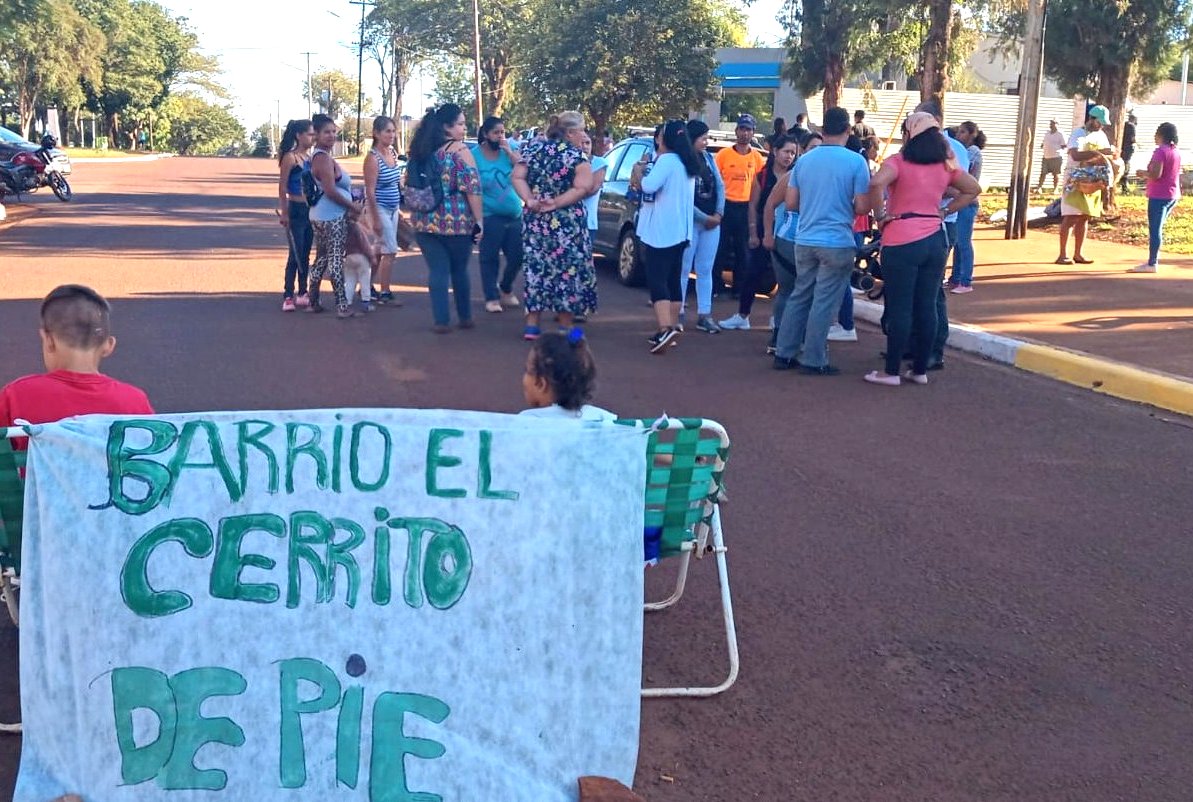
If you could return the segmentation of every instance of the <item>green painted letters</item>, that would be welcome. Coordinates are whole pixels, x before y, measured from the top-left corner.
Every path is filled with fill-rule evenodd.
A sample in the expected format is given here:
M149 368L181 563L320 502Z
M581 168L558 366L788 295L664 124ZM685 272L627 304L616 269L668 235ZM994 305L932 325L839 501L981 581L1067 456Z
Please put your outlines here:
M270 446L261 441L276 429L275 425L266 421L256 420L246 420L237 422L238 436L238 462L240 474L239 489L242 497L247 487L249 478L248 447L253 447L265 457L268 469L267 493L276 494L279 489L279 467L277 458ZM259 427L255 432L250 433L248 429L251 425Z
M462 488L441 488L438 483L438 477L437 472L439 468L447 468L459 466L462 462L461 457L442 455L440 451L444 442L449 439L464 438L464 432L457 429L447 429L433 428L430 433L428 441L426 464L426 491L428 495L446 498L461 498L466 496L466 490Z
M127 515L142 515L154 509L169 493L176 478L165 465L143 457L162 453L176 442L177 429L168 421L146 420L117 420L110 425L107 446L107 455L109 486L109 499L105 504L91 507L91 509L101 509L114 506ZM126 432L138 430L148 432L152 441L143 448L125 446ZM126 479L145 485L146 493L142 499L134 499L126 495L124 487Z
M279 516L268 513L233 516L222 519L219 524L216 554L210 577L210 595L216 598L264 603L273 603L281 597L278 585L271 583L242 583L239 578L244 567L253 567L269 570L275 567L276 563L273 559L257 554L241 554L240 549L244 536L250 531L263 531L280 539L285 537L286 522Z
M442 744L432 740L408 736L403 732L404 718L407 713L419 716L436 724L442 723L450 713L450 708L441 700L425 695L387 692L378 697L373 708L371 759L369 783L369 802L442 802L441 795L425 792L413 792L408 789L405 767L406 755L428 760L442 757L446 750Z
M121 777L124 784L135 785L156 777L165 765L173 749L177 720L177 711L167 675L157 670L141 667L115 668L111 674L111 684L117 741L121 755ZM132 713L139 708L149 710L157 719L159 727L157 739L139 747L135 742Z
M245 743L245 735L240 726L228 717L204 717L201 711L203 703L211 697L240 695L246 690L247 684L243 677L231 669L216 667L201 667L180 672L171 677L170 683L178 713L178 722L172 753L166 763L163 774L159 775L158 784L167 790L223 790L227 782L227 773L219 769L196 769L194 759L200 748L209 743L217 743L237 747Z
M187 421L178 438L178 445L167 467L174 481L165 496L167 505L183 469L216 469L223 481L230 500L234 502L240 499L242 494L240 484L233 475L224 452L219 430L214 422L203 420ZM206 436L211 462L187 462L197 430L202 430Z
M204 521L194 518L184 518L167 521L153 528L140 537L129 552L121 572L121 593L127 607L140 617L158 617L168 615L189 608L193 602L192 597L180 591L156 591L150 586L147 573L148 560L154 549L162 543L173 541L180 543L189 556L197 558L207 557L212 552L214 540L211 530Z
M479 435L480 439L480 447L478 465L478 486L477 497L484 499L507 500L517 500L519 496L518 492L506 490L491 490L492 476L491 462L492 432L485 430L481 430Z
M280 662L280 781L283 788L300 788L306 783L306 768L305 749L300 715L327 711L335 707L340 697L340 684L334 672L320 661L309 658L292 658ZM318 687L319 691L316 697L304 700L299 699L298 686L300 681L306 681Z
M287 444L285 489L287 493L294 493L294 470L299 456L305 454L316 462L316 486L320 489L326 489L328 485L328 468L327 457L320 448L321 430L318 425L301 423L286 423ZM309 438L301 444L298 443L298 434L301 429L309 433Z
M392 455L392 438L387 428L376 423L370 422L357 422L352 428L350 450L350 477L355 488L363 492L372 492L378 490L385 485L388 480ZM361 437L365 427L371 427L380 433L384 446L383 455L380 460L380 469L378 477L375 482L369 483L364 481L360 476L360 469L359 456Z

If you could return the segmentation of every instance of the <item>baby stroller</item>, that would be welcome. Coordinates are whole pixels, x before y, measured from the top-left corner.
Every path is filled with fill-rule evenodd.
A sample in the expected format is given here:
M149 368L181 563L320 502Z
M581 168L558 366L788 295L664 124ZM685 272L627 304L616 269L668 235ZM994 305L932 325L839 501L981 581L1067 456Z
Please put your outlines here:
M880 232L875 228L863 234L863 243L856 249L854 266L850 279L850 283L852 287L865 293L866 297L871 300L877 300L883 296L882 271L880 258L881 238Z

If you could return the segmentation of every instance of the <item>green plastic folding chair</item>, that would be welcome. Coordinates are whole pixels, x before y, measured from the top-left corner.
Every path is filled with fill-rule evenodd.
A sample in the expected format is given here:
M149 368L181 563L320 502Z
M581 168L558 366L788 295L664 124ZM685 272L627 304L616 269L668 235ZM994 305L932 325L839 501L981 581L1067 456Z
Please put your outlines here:
M683 595L693 555L698 560L712 554L717 567L729 662L729 676L716 686L643 688L643 697L701 697L719 694L733 685L739 673L739 658L719 504L724 498L723 477L729 453L729 440L724 428L714 421L697 418L663 418L656 420L621 419L618 424L636 427L648 433L648 471L645 495L645 527L648 533L660 532L659 559L679 557L678 574L674 591L664 600L644 604L647 612L663 610L677 603Z
M24 431L16 426L3 431L5 436L0 437L0 589L13 623L19 625L19 590L15 582L19 575L21 542L23 526L24 487L23 475L27 452L13 449L13 437L26 436Z

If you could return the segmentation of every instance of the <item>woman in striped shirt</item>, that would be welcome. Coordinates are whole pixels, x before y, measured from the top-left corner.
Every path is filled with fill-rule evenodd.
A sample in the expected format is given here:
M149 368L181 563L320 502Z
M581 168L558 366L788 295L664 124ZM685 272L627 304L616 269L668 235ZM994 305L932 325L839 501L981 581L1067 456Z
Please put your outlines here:
M400 199L398 159L393 145L396 137L396 128L393 118L378 115L373 122L373 147L364 164L364 175L368 208L373 227L381 241L381 253L376 279L380 286L377 303L400 305L393 297L390 284L390 274L394 258L398 251L397 232Z

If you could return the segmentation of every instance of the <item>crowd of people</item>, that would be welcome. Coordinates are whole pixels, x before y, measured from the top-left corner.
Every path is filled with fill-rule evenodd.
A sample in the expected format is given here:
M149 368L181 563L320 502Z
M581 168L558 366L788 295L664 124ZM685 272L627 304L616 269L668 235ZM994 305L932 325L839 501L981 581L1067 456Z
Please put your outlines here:
M764 275L777 283L767 351L778 368L831 376L827 343L856 341L851 278L860 246L880 242L887 343L885 368L864 377L876 384L927 383L927 372L942 366L948 327L947 295L974 291L974 234L986 136L973 120L945 129L939 104L927 100L902 122L902 151L879 161L882 145L862 110L827 109L819 127L800 114L789 128L780 118L761 149L752 115L738 116L733 144L710 152L708 125L700 120L672 120L655 128L654 146L629 173L630 196L640 203L635 223L654 319L649 351L665 354L688 326L707 334L750 329L753 306ZM336 123L322 115L288 125L280 158L278 211L290 245L284 278L283 310L323 311L319 291L322 277L331 279L338 317L354 317L354 290L359 285L362 310L400 302L389 285L404 207L427 267L433 331L445 334L457 328L473 328L470 261L477 245L485 311L495 314L517 309L524 315L523 338L534 342L552 325L575 342L599 304L593 254L598 202L608 166L592 147L609 148L607 132L593 135L580 112L562 112L528 142L517 145L497 116L484 120L473 143L467 143L465 117L459 106L448 104L429 110L414 132L402 181L393 119L374 120L372 147L365 157L362 193L331 155ZM1083 125L1065 139L1054 119L1042 140L1041 188L1049 175L1062 190L1059 264L1091 263L1083 250L1088 221L1099 214L1102 195L1119 177L1120 152L1106 139L1107 110L1095 104ZM1167 123L1156 133L1157 153L1146 171L1152 248L1137 272L1155 272L1164 222L1180 194L1176 128ZM729 264L737 312L714 321L712 299L725 292L720 264ZM695 322L687 319L687 294L695 277ZM514 286L523 277L521 298Z

